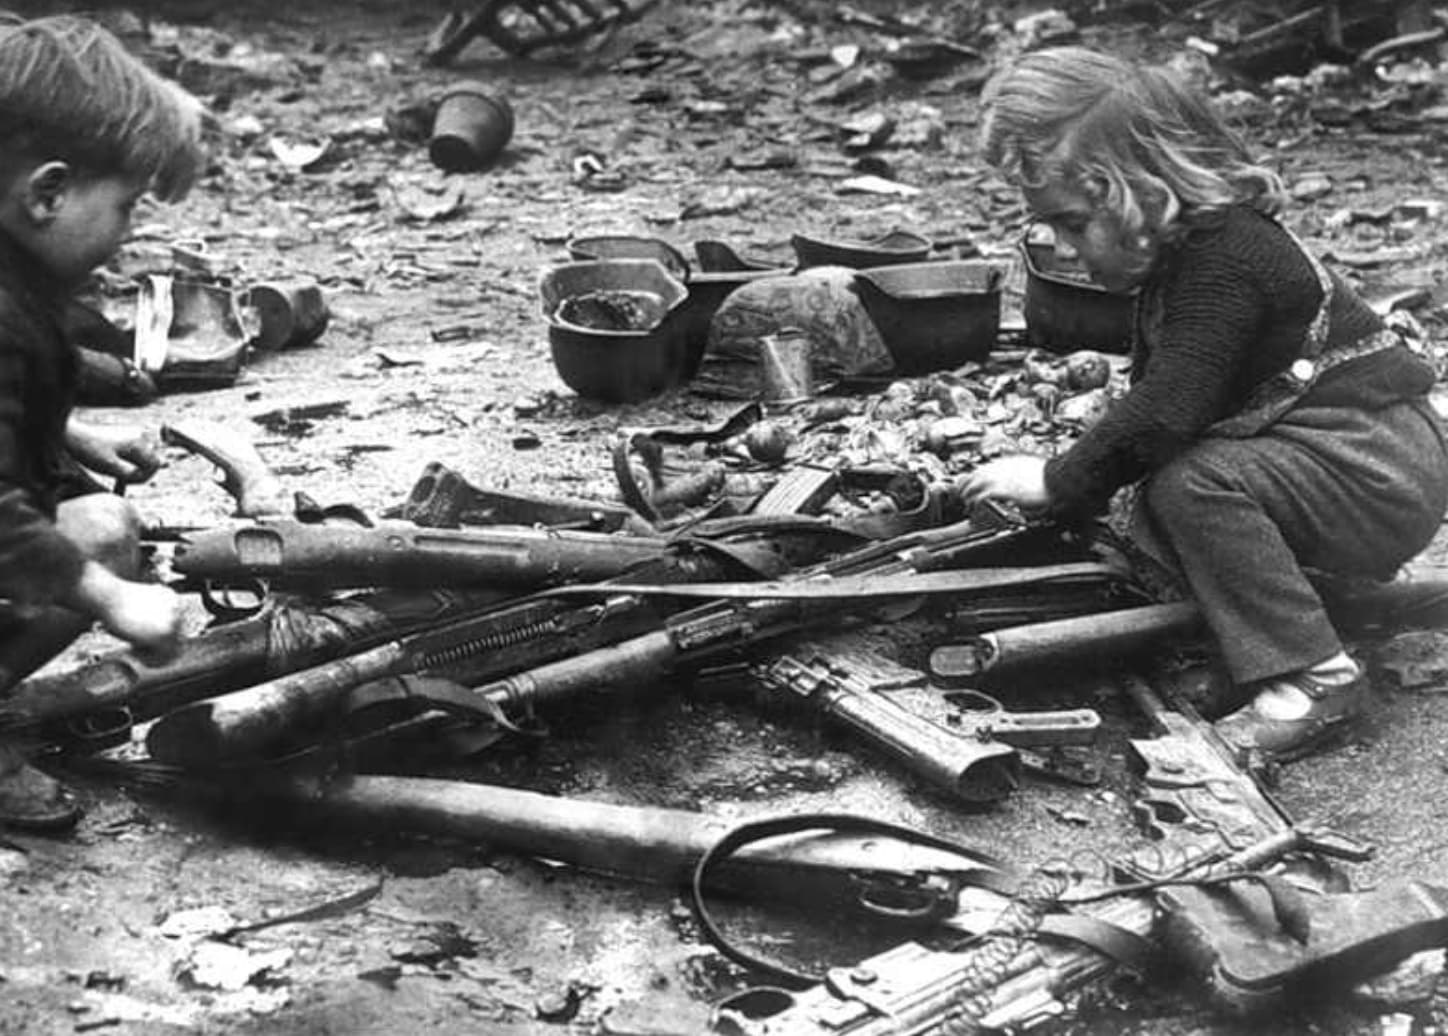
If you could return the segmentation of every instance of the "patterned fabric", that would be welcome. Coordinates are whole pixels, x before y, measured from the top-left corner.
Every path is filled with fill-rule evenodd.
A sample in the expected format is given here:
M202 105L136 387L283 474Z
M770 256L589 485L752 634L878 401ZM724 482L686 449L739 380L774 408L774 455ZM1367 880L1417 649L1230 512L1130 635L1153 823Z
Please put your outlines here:
M758 344L760 337L793 327L804 331L811 338L811 364L817 385L842 377L889 372L894 360L856 293L854 269L825 266L750 282L735 290L725 299L711 321L705 358L691 386L695 392L727 398L758 398L763 387Z
M77 367L73 350L63 339L60 322L66 292L48 280L16 245L0 236L0 598L23 604L51 603L71 590L77 582L84 561L78 549L54 526L55 508L80 472L64 447L65 427L74 403Z

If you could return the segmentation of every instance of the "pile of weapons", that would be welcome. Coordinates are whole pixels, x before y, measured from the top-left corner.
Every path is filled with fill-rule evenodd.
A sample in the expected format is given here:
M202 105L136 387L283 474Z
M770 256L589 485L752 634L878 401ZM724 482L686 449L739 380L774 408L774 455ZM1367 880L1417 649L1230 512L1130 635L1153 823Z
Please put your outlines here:
M692 881L703 931L717 937L701 898L706 886L767 896L770 888L846 890L862 910L887 901L956 935L943 949L915 941L815 980L717 942L727 956L770 973L774 982L716 1007L712 1031L738 1033L913 1033L1024 1028L1060 1012L1065 996L1121 964L1144 968L1163 937L1223 1003L1239 1010L1269 1008L1344 989L1448 938L1448 893L1407 881L1363 893L1328 892L1298 879L1303 861L1362 857L1361 846L1291 821L1187 705L1137 679L1124 681L1157 735L1134 741L1157 845L1097 875L1042 882L975 851L859 818L789 818L738 828L700 814L587 803L479 784L389 775L316 780L344 765L356 775L404 740L476 752L572 696L685 681L704 671L732 665L779 695L833 718L922 779L977 807L1011 793L1023 762L1052 770L1095 737L1100 719L1090 710L1044 713L969 710L942 725L892 696L902 668L879 657L805 640L842 621L947 608L963 642L931 657L937 683L967 681L991 668L1123 656L1151 642L1196 631L1199 619L1191 603L1157 603L1080 535L990 509L964 515L947 492L924 486L925 505L884 524L818 516L819 491L795 509L695 522L664 536L617 532L628 516L607 508L487 492L432 464L395 520L377 523L343 509L279 510L283 495L251 448L216 428L170 428L167 438L217 462L242 512L275 516L179 535L170 563L226 619L188 641L175 661L152 666L125 650L24 684L0 706L4 726L73 754L95 753L128 741L141 722L150 759L189 778L245 788L246 795L384 827L480 840L588 868L653 880ZM1404 624L1441 615L1442 587L1407 584L1342 608L1342 620Z

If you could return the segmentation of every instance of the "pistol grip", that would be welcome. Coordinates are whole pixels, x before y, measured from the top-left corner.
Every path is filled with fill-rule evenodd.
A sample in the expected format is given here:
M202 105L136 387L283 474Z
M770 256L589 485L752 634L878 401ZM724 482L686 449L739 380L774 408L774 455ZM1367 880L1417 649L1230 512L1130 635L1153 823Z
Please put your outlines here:
M821 707L922 777L968 802L983 803L1002 799L1019 785L1019 759L1014 749L1002 741L963 737L905 708L878 692L855 692L840 689L816 695Z

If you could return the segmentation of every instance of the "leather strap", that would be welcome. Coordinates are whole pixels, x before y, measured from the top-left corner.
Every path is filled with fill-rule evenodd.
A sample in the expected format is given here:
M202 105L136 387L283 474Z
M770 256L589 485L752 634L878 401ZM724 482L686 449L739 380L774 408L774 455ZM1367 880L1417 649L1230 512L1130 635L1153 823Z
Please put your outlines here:
M1146 972L1159 955L1157 948L1150 940L1125 927L1084 914L1054 913L1042 916L1036 929L1036 935L1070 941L1087 946L1120 965L1139 972Z
M612 466L624 501L639 515L651 522L658 522L662 517L651 502L652 492L639 485L632 459L635 454L642 460L655 490L659 487L662 467L662 446L722 442L742 433L762 418L763 412L758 403L751 403L732 414L720 425L710 428L622 430L616 440L611 453Z
M933 572L751 582L717 582L682 584L649 584L618 582L558 587L540 592L540 596L590 596L602 593L691 598L751 600L768 599L797 600L834 600L860 598L891 598L951 594L1034 587L1047 583L1085 579L1110 580L1116 575L1110 567L1093 561L1052 565L1005 568L962 569Z
M715 923L705 901L704 884L712 868L745 846L764 839L806 831L832 831L887 836L910 843L954 853L971 862L951 874L959 884L986 888L1007 894L1015 883L1015 876L1008 864L984 851L919 831L872 818L849 814L825 814L821 813L771 818L747 822L728 832L699 858L690 877L691 908L705 938L727 958L743 966L766 973L785 984L802 989L819 983L824 977L798 971L776 961L753 954L732 944ZM954 904L942 904L942 913L948 913Z

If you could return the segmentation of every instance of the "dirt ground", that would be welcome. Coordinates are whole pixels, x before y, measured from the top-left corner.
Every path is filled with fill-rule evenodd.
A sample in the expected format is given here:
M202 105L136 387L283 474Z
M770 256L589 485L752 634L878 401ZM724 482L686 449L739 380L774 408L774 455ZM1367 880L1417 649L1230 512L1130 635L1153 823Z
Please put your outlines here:
M142 8L154 43L173 40L231 70L220 74L200 60L185 71L218 110L225 137L201 186L183 205L144 211L121 272L133 272L169 241L198 241L235 285L292 276L316 279L334 311L330 327L313 347L254 356L233 387L166 395L143 409L101 409L96 419L124 425L204 416L244 430L290 489L378 513L401 502L426 463L441 460L486 487L618 501L606 445L619 428L716 421L736 405L679 391L637 406L582 402L553 371L535 283L569 235L595 231L659 235L680 245L715 237L785 262L794 230L865 238L900 226L1007 256L1020 230L1021 210L975 155L976 78L968 67L921 80L893 79L832 103L816 95L827 82L800 55L871 37L800 4L665 4L638 24L550 61L513 60L481 40L448 70L423 68L417 53L444 5L353 2L155 4ZM87 813L72 839L15 838L0 854L6 906L0 928L0 1033L268 1034L698 1032L709 1003L750 980L702 942L675 890L595 877L493 848L320 828L310 816L265 816L174 801L89 778L76 783ZM1121 732L1132 722L1109 677L1040 689L1043 698L1093 705L1115 720L1105 782L1094 790L1032 779L999 807L967 813L814 724L671 688L642 690L554 716L556 736L534 749L503 747L456 775L603 801L704 810L734 817L805 810L862 811L978 843L1030 865L1072 848L1114 852L1133 838ZM1376 843L1377 856L1350 872L1362 888L1399 876L1448 882L1448 695L1379 686L1370 718L1348 744L1285 769L1277 791L1286 808ZM1350 258L1372 249L1396 249L1385 261L1350 266L1367 291L1423 286L1436 293L1419 315L1436 313L1445 231L1431 220L1408 233L1332 215L1442 197L1448 171L1436 123L1395 133L1320 124L1281 112L1256 130L1293 185L1326 180L1326 190L1302 187L1291 221L1317 246ZM1250 1026L1219 1017L1180 987L1119 978L1088 995L1054 1026L1063 1033L1319 1033L1340 1036L1387 1032L1389 1008L1351 997ZM487 172L443 177L420 146L389 134L383 118L465 76L511 99L518 128L501 162ZM835 123L870 107L916 112L933 108L940 141L888 148L892 177L921 191L904 198L838 192L848 164ZM232 505L206 462L173 450L167 468L128 495L150 521L189 527L225 523ZM249 957L216 964L224 979L208 978L195 930L215 907L243 925L361 892L381 883L380 894L342 915L264 929L237 939ZM1087 36L1115 45L1175 52L1180 41L1117 22ZM595 193L574 183L575 159L589 154L628 178L624 191ZM326 135L333 150L314 169L288 167L271 141L307 143ZM727 160L783 147L803 157L792 169L737 169ZM1443 1032L1448 1004L1442 993L1409 1007L1418 1033ZM257 419L316 404L337 404L310 421ZM778 950L779 926L748 923L761 944ZM96 635L61 664L105 646ZM856 942L814 944L816 959ZM974 25L971 7L941 8Z

